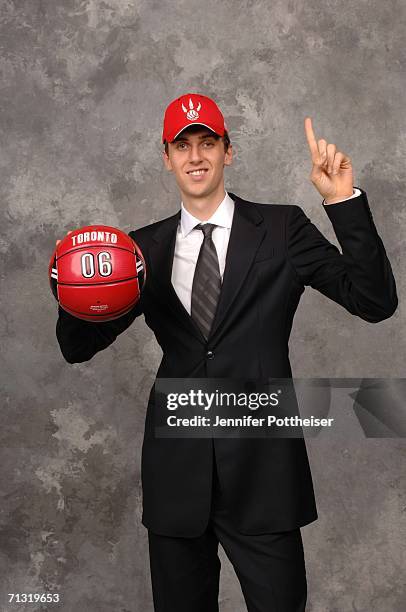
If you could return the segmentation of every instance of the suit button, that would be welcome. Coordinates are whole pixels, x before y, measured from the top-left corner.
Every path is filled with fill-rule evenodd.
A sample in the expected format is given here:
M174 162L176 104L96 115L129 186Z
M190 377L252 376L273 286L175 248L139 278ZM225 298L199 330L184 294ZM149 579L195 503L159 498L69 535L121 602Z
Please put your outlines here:
M212 359L214 358L214 354L213 351L209 350L206 352L206 356L208 359Z

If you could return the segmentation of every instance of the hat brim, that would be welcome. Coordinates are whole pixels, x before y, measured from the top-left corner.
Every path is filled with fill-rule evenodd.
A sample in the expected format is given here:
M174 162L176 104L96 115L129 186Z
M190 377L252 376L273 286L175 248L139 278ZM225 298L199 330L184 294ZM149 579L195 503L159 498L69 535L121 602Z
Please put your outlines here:
M182 132L186 129L192 126L196 125L200 125L207 128L208 129L214 133L218 135L216 131L212 128L204 123L196 122L195 123L184 126L173 138L170 142L173 142L179 135Z

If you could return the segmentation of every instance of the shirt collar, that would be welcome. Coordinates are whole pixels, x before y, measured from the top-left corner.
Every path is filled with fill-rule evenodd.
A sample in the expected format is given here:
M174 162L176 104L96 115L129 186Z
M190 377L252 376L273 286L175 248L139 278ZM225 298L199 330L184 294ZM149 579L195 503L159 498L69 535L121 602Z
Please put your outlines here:
M222 227L231 228L235 204L233 200L226 191L225 196L221 203L213 214L208 220L203 222L194 216L184 207L183 202L181 202L181 208L180 229L183 237L186 237L194 228L197 224L209 222Z

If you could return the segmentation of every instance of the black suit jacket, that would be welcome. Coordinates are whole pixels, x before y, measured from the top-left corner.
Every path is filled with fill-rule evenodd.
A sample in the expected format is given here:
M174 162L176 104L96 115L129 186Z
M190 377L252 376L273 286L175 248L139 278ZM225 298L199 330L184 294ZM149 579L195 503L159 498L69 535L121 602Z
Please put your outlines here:
M396 285L384 247L375 227L365 192L361 190L361 195L349 201L325 206L343 253L326 239L298 206L249 202L231 193L235 207L220 298L210 337L206 340L181 303L171 283L171 274L176 234L180 213L129 233L140 246L146 259L147 281L141 300L130 313L113 322L93 323L79 320L59 308L57 335L64 358L71 363L89 360L96 352L106 348L142 313L164 353L156 377L201 377L249 379L291 378L288 343L294 315L305 286L310 285L354 314L374 324L391 316L397 307ZM190 537L202 534L208 522L211 500L213 443L219 478L233 522L241 532L249 534L282 531L305 525L317 518L311 474L304 440L299 438L277 439L166 439L154 437L154 385L148 402L142 455L143 524L157 533Z

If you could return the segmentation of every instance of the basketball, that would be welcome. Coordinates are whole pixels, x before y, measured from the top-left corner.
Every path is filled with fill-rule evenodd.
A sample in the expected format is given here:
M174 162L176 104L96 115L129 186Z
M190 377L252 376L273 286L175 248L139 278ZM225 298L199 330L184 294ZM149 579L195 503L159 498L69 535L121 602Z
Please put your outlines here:
M128 312L139 301L146 279L146 270L144 258L139 247L129 235L114 227L103 225L91 225L73 231L59 242L51 258L48 271L50 284L53 295L63 309L75 317L88 321L97 322L113 320Z

